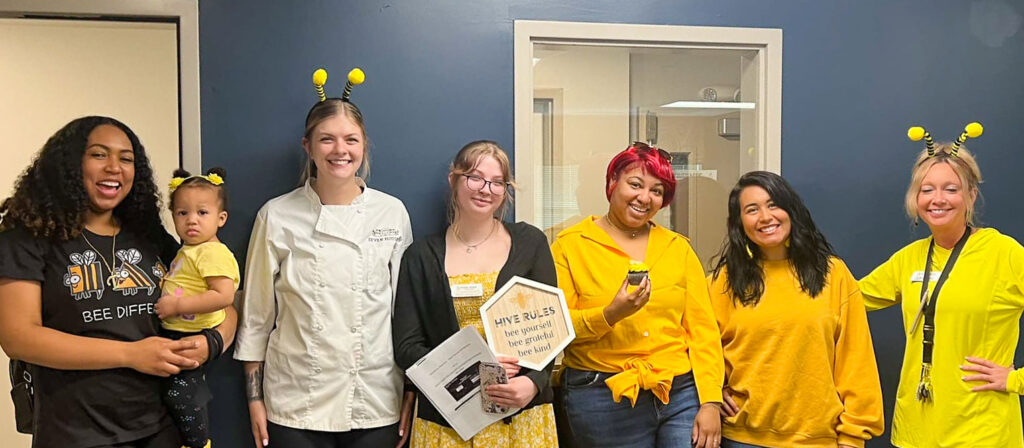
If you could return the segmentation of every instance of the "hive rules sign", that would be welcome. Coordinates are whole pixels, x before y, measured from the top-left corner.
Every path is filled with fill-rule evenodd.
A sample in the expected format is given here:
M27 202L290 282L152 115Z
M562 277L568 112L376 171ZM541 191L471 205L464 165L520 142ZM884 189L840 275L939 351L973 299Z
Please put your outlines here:
M495 354L518 357L520 366L535 370L541 370L549 363L574 339L575 335L562 291L558 288L515 276L499 289L480 309L488 344Z

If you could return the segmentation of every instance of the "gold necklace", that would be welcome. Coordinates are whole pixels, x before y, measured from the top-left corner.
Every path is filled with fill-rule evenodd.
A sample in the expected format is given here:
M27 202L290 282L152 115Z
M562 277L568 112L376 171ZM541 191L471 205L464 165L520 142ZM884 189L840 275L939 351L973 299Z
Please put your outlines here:
M116 254L116 240L117 232L112 237L111 259L115 266L112 266L102 254L89 240L86 235L86 229L83 229L82 236L85 241L100 258L107 269L109 274L105 280L105 284L115 288L117 276L115 271L116 263L115 252Z
M457 229L453 229L453 233L458 241L466 246L466 254L471 253L476 250L476 248L488 240L494 232L494 231L497 226L496 221L492 219L492 227L490 231L484 239L479 242L475 244L471 244L462 239Z
M629 230L623 229L619 227L611 220L607 214L604 216L604 220L613 228L619 231L627 234L630 239L635 239L643 229L637 230Z

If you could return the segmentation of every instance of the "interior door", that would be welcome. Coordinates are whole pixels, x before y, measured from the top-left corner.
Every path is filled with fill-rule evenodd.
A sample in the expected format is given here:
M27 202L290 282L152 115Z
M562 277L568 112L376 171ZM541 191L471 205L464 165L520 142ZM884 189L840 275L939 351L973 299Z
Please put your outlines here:
M174 169L181 165L179 137L179 77L177 28L174 23L80 20L1 18L0 25L0 133L4 138L0 150L4 164L0 164L0 198L9 197L16 180L50 135L72 119L88 115L107 115L124 122L138 134L150 158L159 188L166 185ZM4 447L29 447L30 437L15 433L13 407L10 398L0 398L0 438ZM0 373L0 392L5 396L10 388L8 375ZM7 366L7 357L0 352L0 366ZM165 211L165 222L170 223L170 213Z

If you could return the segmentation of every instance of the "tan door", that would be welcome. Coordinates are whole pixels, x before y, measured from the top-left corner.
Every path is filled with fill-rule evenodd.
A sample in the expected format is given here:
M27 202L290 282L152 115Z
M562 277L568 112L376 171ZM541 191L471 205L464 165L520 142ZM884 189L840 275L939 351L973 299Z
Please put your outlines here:
M3 138L0 150L0 197L9 197L17 177L27 166L49 136L72 119L88 115L107 115L124 122L138 134L153 164L159 186L165 186L173 170L180 165L177 27L170 23L119 22L71 20L0 19L0 134ZM13 407L8 394L10 387L8 375L4 372L0 377L0 443L9 448L30 447L30 437L15 433ZM7 367L7 356L0 353L0 366ZM165 222L169 222L169 213L165 212Z

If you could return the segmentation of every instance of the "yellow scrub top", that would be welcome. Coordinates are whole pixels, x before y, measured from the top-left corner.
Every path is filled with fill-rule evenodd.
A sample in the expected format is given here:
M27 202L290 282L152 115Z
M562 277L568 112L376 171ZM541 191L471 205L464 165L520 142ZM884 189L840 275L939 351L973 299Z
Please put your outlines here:
M1012 371L1008 379L1007 392L985 391L973 393L970 389L984 382L964 382L961 378L972 373L960 370L967 356L980 357L1005 366L1012 365L1019 334L1019 324L1024 304L1024 249L1017 241L990 228L984 228L971 235L942 288L936 306L932 377L933 401L919 402L916 397L922 362L922 324L908 335L893 421L892 443L901 448L964 447L1024 448L1019 394L1024 392L1021 370ZM859 282L868 310L875 310L902 303L905 332L909 332L920 305L921 284L919 271L923 271L931 238L924 238L903 248ZM936 245L930 271L941 272L951 252Z

